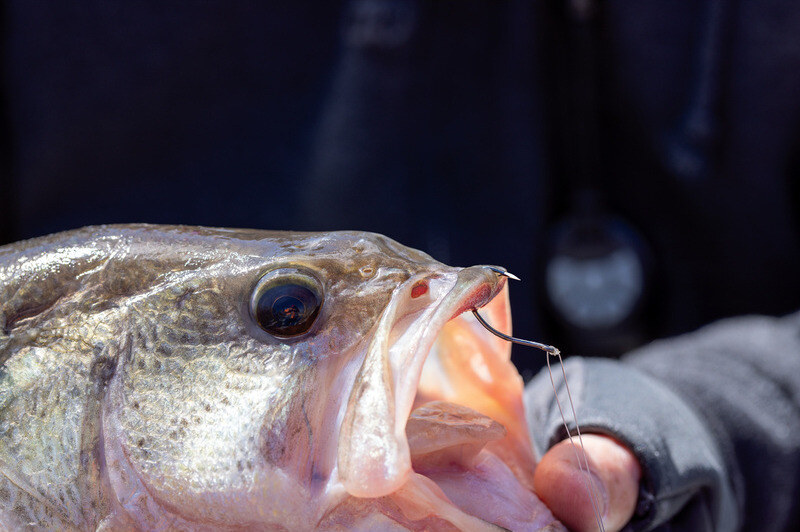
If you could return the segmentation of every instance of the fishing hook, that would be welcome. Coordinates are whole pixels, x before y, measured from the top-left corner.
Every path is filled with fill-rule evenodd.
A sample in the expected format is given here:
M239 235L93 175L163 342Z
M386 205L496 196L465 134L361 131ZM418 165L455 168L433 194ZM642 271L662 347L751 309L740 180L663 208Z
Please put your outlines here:
M605 532L604 523L599 511L600 505L600 496L596 492L595 479L591 474L574 405L568 383L560 350L553 346L529 340L514 337L500 332L487 323L474 307L471 311L480 324L494 335L510 342L539 349L546 352L552 356L558 357L574 421L578 439L580 443L580 454L567 423L560 400L557 393L549 357L547 357L547 366L556 401L567 436L575 451L580 471L586 474L585 480L588 484L588 489L599 530ZM516 280L521 279L502 268L493 266L485 266L489 269L499 275Z
M507 335L495 329L485 321L483 317L478 313L477 309L472 309L472 313L481 324L485 328L495 335L510 342L539 349L548 353L553 356L557 356L560 355L560 350L553 346L529 340L522 339Z
M537 342L514 337L503 333L495 329L490 325L483 318L478 312L476 308L472 308L472 313L481 324L482 326L495 335L510 342L539 349L544 351L554 356L560 355L559 349L553 346ZM499 275L515 280L520 281L520 278L503 268L496 266L484 266L488 269Z

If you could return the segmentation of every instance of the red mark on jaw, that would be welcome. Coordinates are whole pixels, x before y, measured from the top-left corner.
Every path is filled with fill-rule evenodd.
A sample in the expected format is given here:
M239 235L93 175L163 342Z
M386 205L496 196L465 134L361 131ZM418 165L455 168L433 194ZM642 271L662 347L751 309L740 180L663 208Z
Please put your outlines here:
M411 298L417 298L427 293L428 291L428 285L426 281L420 280L413 285L411 291Z

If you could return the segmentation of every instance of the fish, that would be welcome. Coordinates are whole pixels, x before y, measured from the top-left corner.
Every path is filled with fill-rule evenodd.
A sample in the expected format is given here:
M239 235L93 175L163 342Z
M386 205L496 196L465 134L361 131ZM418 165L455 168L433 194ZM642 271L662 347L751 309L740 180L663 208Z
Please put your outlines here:
M510 360L510 343L489 333L469 311L476 308L497 331L512 333L506 278L496 266L451 267L382 235L363 232L292 232L137 224L86 227L0 247L0 530L565 530L533 492L534 454L522 404L523 381Z

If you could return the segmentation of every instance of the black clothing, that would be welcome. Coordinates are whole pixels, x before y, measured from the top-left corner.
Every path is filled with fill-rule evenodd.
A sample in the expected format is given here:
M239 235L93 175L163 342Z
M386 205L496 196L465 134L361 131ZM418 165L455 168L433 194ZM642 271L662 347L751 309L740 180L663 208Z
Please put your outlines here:
M0 209L14 228L3 236L9 241L89 224L138 221L284 229L360 229L381 232L450 264L500 263L527 281L511 290L517 333L560 345L565 352L617 354L651 338L682 333L721 317L749 313L785 314L800 306L800 185L800 13L789 0L777 0L755 7L743 2L597 2L588 45L564 2L442 2L366 0L343 3L177 2L31 2L11 0L5 4L3 72L8 156L0 178L4 181ZM548 247L557 223L581 210L575 197L586 187L593 191L603 218L620 218L639 232L652 258L642 303L620 330L603 330L590 342L591 330L576 330L553 318L544 289ZM530 373L542 366L541 358L517 353L514 360ZM594 68L593 87L576 86L583 71ZM597 50L592 64L582 67L587 50Z

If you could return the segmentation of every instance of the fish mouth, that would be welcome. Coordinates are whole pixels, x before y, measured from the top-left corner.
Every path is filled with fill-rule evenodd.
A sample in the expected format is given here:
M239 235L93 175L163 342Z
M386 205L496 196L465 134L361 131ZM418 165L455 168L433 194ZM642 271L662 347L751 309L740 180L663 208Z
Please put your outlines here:
M416 275L398 287L382 316L355 381L339 435L338 476L348 493L358 498L390 497L408 516L437 516L462 529L496 529L494 525L516 530L538 529L553 523L555 519L532 492L534 457L522 406L523 381L510 360L510 343L491 334L467 311L480 308L483 316L497 329L510 335L510 312L505 277L490 267L477 266L430 275Z

